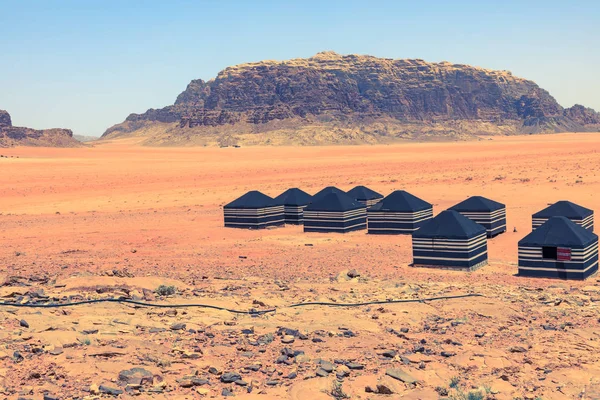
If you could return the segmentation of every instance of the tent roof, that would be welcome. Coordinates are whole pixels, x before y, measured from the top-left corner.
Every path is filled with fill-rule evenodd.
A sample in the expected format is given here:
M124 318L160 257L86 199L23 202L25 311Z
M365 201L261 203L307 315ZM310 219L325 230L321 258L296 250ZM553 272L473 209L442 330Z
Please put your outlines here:
M476 211L495 211L506 207L501 203L495 201L481 196L472 196L448 209L460 212Z
M556 216L550 218L543 224L517 243L520 246L550 246L554 247L569 246L586 246L598 240L598 236L563 216Z
M486 233L486 229L482 226L465 217L456 211L450 210L443 211L419 229L413 233L413 236L419 238L436 238L459 239L468 239Z
M223 207L226 208L240 208L242 209L246 208L248 209L270 207L278 204L270 197L258 191L250 191L228 204Z
M405 212L413 212L420 211L432 208L431 204L403 190L396 190L386 197L381 201L370 208L369 211L382 211Z
M305 210L310 211L335 211L340 212L353 210L362 208L366 208L363 205L357 202L346 194L344 193L333 192L325 194L308 206Z
M586 217L593 213L593 211L569 201L559 201L546 208L534 214L533 213L533 218L549 218L555 216L563 216L569 218L577 219L581 219Z
M367 187L360 185L362 186L357 186L348 191L347 194L356 200L370 200L382 198L384 197L381 194Z
M309 194L300 189L296 188L290 188L282 193L274 199L277 203L285 205L298 206L303 206L309 204L312 198Z
M330 193L347 194L347 193L336 187L332 186L328 186L323 189L312 196L312 202L315 202L320 200L321 198Z

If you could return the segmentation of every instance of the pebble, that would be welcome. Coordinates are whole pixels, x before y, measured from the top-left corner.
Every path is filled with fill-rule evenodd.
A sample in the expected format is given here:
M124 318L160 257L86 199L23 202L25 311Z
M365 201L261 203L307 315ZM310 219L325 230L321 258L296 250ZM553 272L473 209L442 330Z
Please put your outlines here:
M244 386L248 386L248 382L245 381L241 379L239 379L234 382L234 383L239 386L246 387Z
M123 390L104 385L100 385L98 388L99 392L105 394L116 396L123 394Z
M451 357L456 355L457 354L453 352L443 351L441 352L441 356L446 357Z
M396 356L397 352L394 350L387 350L383 352L380 354L384 357L389 358L394 358Z
M322 368L318 368L316 371L316 376L322 377L326 377L330 374L327 371Z
M266 385L269 386L275 386L279 384L279 381L277 380L270 380L266 382Z
M281 340L281 342L285 344L289 344L294 343L295 339L295 337L291 335L285 335Z
M333 364L327 361L323 360L322 359L319 363L320 367L321 368L328 373L331 373L334 369L335 368Z
M29 328L29 326L28 322L23 319L21 320L20 321L20 326L25 328Z
M234 395L234 394L230 389L224 388L223 387L221 395L225 397L233 397Z
M119 372L118 377L119 381L125 384L140 385L149 384L153 384L153 373L149 371L142 368L132 368L128 370L123 370Z

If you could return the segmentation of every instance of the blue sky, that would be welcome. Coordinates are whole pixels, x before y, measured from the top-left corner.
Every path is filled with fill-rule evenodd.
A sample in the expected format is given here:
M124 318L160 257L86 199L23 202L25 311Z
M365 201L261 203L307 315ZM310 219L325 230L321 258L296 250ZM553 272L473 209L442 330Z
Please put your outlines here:
M393 58L420 58L430 61L449 61L511 71L516 75L533 80L546 89L564 106L580 103L600 111L600 1L516 1L377 1L270 1L204 1L70 0L58 1L0 0L0 108L10 112L16 125L38 128L66 127L78 134L98 136L108 127L123 120L130 113L170 105L192 79L210 79L227 66L251 61L308 57L320 51L331 50L344 54L354 53Z

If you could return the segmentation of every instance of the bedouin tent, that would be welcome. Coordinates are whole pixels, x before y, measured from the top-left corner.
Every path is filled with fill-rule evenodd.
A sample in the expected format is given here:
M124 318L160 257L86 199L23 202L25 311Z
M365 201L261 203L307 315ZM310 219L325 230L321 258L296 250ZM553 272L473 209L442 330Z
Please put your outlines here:
M368 234L410 234L428 222L433 216L433 208L431 204L403 190L398 190L393 192L375 205L367 209Z
M324 188L312 196L311 203L316 202L320 200L325 196L331 193L334 193L347 195L347 193L338 188L334 186L329 186Z
M486 265L488 260L487 249L487 238L486 229L482 226L465 217L456 211L446 210L439 214L412 234L414 266L472 271Z
M284 206L278 203L272 198L258 191L250 191L232 202L224 206L224 215L225 227L253 229L258 229L282 225L285 223L284 212Z
M485 227L487 231L488 238L494 237L506 231L506 208L504 204L495 201L481 196L472 196L448 209L456 211L475 222Z
M597 272L598 268L598 236L563 216L550 218L518 243L518 266L519 276L571 279L583 280Z
M283 204L284 208L285 222L288 224L303 224L303 209L311 202L312 196L300 189L296 188L290 188L278 196L274 200L279 204Z
M559 201L532 215L532 229L534 230L550 218L556 216L563 216L591 231L593 231L593 226L594 222L593 211L569 201Z
M363 186L356 186L347 192L348 195L356 201L364 205L368 208L376 204L383 199L383 195L367 187Z
M366 210L365 206L355 201L350 197L344 193L334 192L323 195L319 200L313 202L304 209L304 232L338 232L343 233L367 228L366 227Z

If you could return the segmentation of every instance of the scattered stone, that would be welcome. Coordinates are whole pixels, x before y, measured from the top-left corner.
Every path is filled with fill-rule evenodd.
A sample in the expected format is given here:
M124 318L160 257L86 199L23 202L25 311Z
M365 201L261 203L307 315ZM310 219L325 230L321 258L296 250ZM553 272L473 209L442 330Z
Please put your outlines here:
M56 356L62 354L64 352L62 347L56 347L49 351L49 354Z
M289 344L294 343L295 339L295 337L291 335L285 335L281 340L281 342L285 344Z
M84 330L81 332L87 335L90 334L96 334L100 331L97 329L91 329L89 330Z
M123 390L104 385L100 385L98 388L99 392L103 394L107 394L113 396L117 396L123 394Z
M387 350L383 352L380 354L384 357L389 358L394 358L396 356L397 352L394 350Z
M417 382L417 379L416 379L409 374L400 369L388 369L385 374L393 378L401 381L405 383L412 384Z
M446 357L446 358L451 357L456 355L456 353L447 351L442 351L441 354L441 356Z
M525 347L517 346L513 346L508 349L509 352L514 353L523 353L527 352L527 349L523 348Z
M200 378L192 378L191 381L194 385L195 386L197 386L210 385L210 381L208 379Z
M346 366L351 370L360 370L364 369L364 365L358 363L352 362L348 363L346 363Z
M279 381L277 380L270 380L266 382L266 385L269 386L275 386L279 384Z
M485 335L485 333L476 333L475 336L477 338L483 338Z
M316 376L322 377L326 377L330 374L327 371L322 368L318 368L316 371Z
M13 360L17 363L18 363L24 360L24 357L19 353L21 352L15 351L13 354Z
M338 378L342 378L350 375L350 369L345 365L341 365L337 367L336 371L336 375Z
M221 382L226 383L232 383L236 381L241 380L241 378L240 374L231 372L226 372L228 373L223 373L220 378Z
M25 328L29 328L29 326L28 322L23 319L21 320L20 321L20 326Z
M212 366L208 369L208 371L209 373L215 375L220 375L222 371L216 367Z
M289 373L286 377L288 379L295 379L297 376L297 372L295 371L293 371Z
M405 327L402 327L400 330L400 332L404 333L408 333L409 331L409 329Z
M312 338L312 342L315 343L320 343L324 342L323 339L316 337L314 338Z
M353 278L360 277L360 273L357 270L353 269L347 272L347 275L349 278Z
M322 359L319 363L320 367L321 368L328 373L331 373L334 369L335 368L333 364L327 361L323 360Z
M187 329L186 328L186 324L184 323L176 323L172 325L171 325L170 329L174 331L183 330Z
M244 387L248 386L248 382L245 381L241 379L239 379L234 382L236 385Z
M59 400L59 397L57 396L52 395L48 394L44 394L43 400Z
M119 381L125 384L139 385L152 384L153 382L153 373L145 369L136 367L128 370L123 370L119 373L118 377Z
M210 390L206 388L197 388L196 391L199 395L204 396L208 396L206 395L210 394Z
M388 395L389 394L394 394L394 391L387 386L383 384L378 384L377 387L377 393L380 394Z
M233 392L230 389L224 388L223 387L221 395L225 397L231 397L235 396Z

